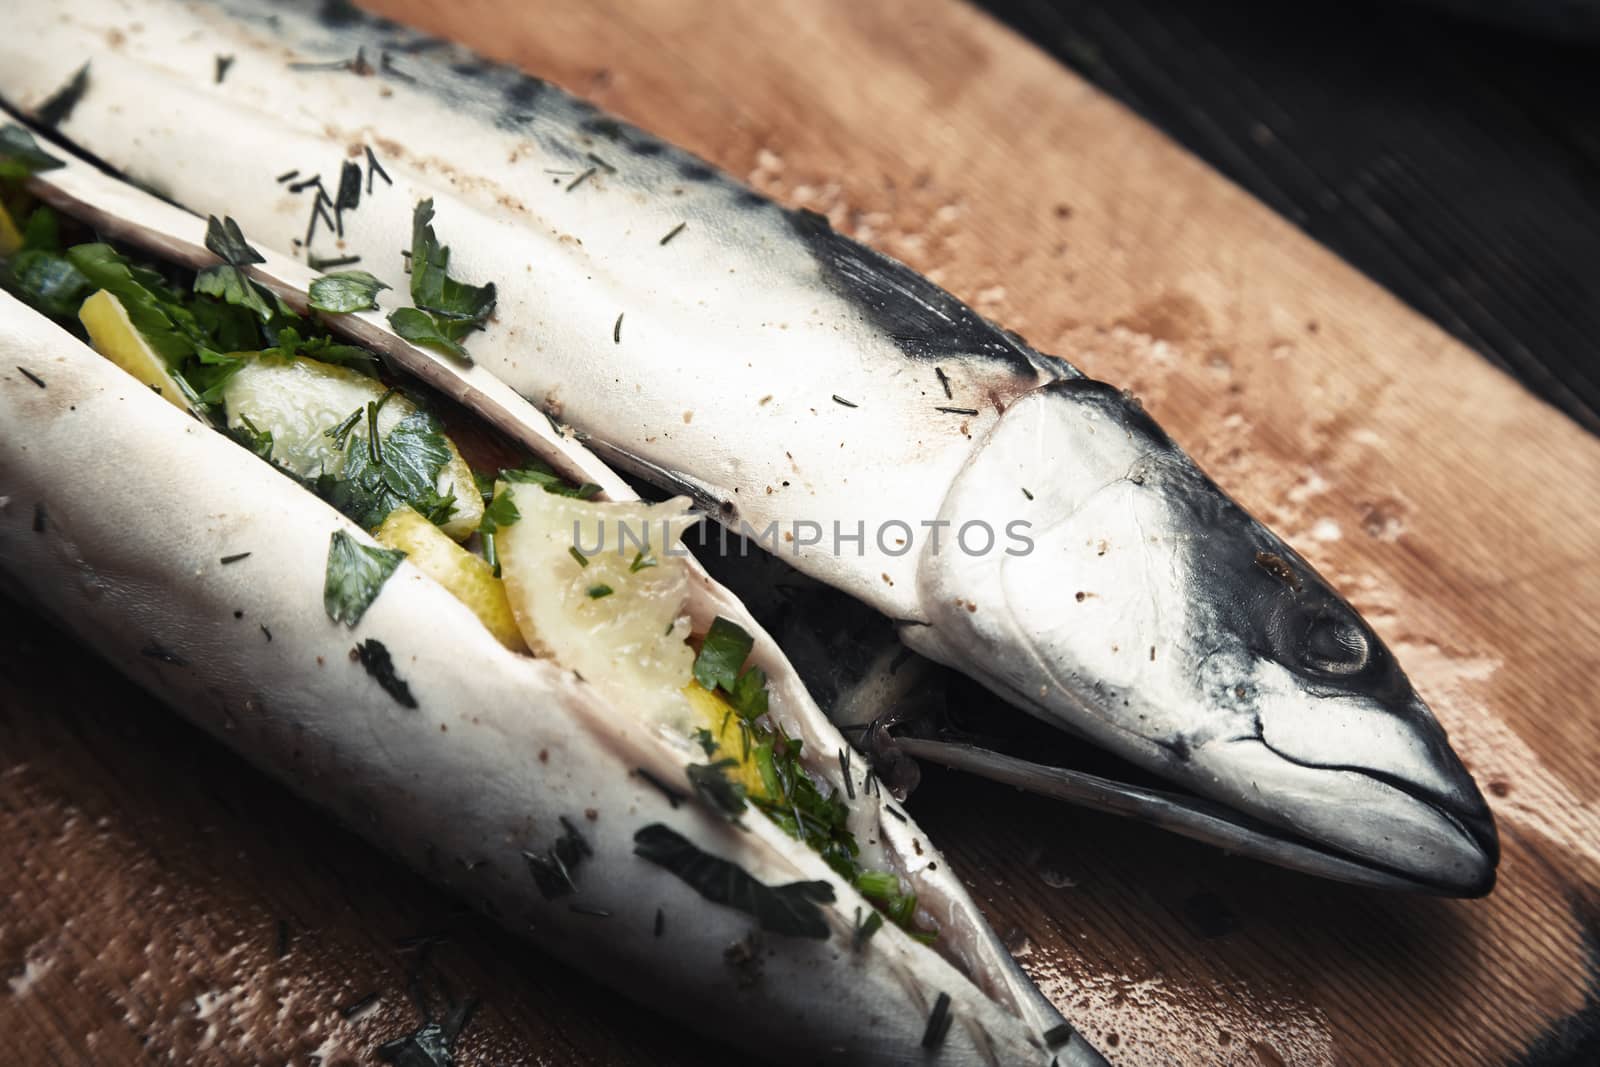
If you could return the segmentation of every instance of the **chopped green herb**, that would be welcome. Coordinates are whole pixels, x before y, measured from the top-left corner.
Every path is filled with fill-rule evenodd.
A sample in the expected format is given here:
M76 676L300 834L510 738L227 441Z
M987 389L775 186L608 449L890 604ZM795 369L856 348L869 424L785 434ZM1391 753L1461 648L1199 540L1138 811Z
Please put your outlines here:
M569 895L576 891L574 874L584 859L594 855L587 840L570 820L563 815L560 819L564 831L548 849L540 853L524 851L523 855L542 897L547 900Z
M719 688L731 692L736 686L740 671L753 647L753 638L736 623L719 616L714 620L705 637L693 668L694 677L705 689L714 691Z
M48 98L37 110L35 117L37 124L44 129L53 129L68 119L89 86L89 66L87 62L79 68L68 82Z
M214 60L214 84L222 84L235 61L235 57L231 55L217 54Z
M431 224L434 214L432 199L418 201L414 212L412 246L410 255L411 295L415 308L401 309L390 316L391 325L408 340L442 349L459 357L465 357L466 353L460 342L466 335L483 326L494 310L496 295L495 285L474 286L449 277L449 248L440 244Z
M738 760L725 758L712 763L702 764L692 763L686 766L686 774L697 795L734 822L747 808L745 787L728 776L727 769L738 766Z
M930 1016L921 1043L922 1049L935 1050L941 1047L945 1039L952 1020L950 1013L951 997L946 993L940 991Z
M366 436L352 435L346 450L346 462L341 476L322 475L312 483L313 490L353 520L367 529L380 525L390 512L402 505L410 506L436 525L446 522L455 511L455 496L438 493L438 476L450 459L449 445L433 415L417 410L405 416L382 440L376 451ZM375 417L373 406L364 413L370 423Z
M62 161L42 150L28 130L13 123L8 123L0 127L0 180L23 180L37 173L59 168L65 165Z
M486 505L479 529L481 533L493 534L518 522L521 517L512 493L508 491L493 497Z
M587 591L587 595L592 599L599 599L611 596L614 592L611 586L602 583L591 586Z
M720 747L709 729L699 728L693 734L694 738L704 751L707 756L713 755Z
M127 311L133 324L146 341L160 354L170 367L176 367L196 352L205 338L193 316L157 272L135 265L106 243L76 245L67 251L66 256L93 288L110 290Z
M883 925L883 917L878 911L871 911L863 921L859 908L856 914L856 923L852 943L855 950L859 952Z
M589 559L575 546L569 546L569 554L578 564L582 568L587 568L589 565Z
M237 441L259 457L270 462L274 443L272 431L260 431L248 417L240 414L240 426L230 428L229 433Z
M376 296L379 291L390 287L369 272L356 270L338 272L325 275L314 280L309 287L310 306L316 310L333 313L351 313L377 308Z
M778 886L767 886L734 863L705 852L666 825L655 823L641 828L634 836L636 855L673 873L706 899L752 915L760 929L778 935L827 940L831 933L819 904L830 904L836 899L832 885L825 881L796 882Z
M274 310L263 297L261 288L248 275L245 269L248 265L265 262L265 258L246 241L236 221L229 217L219 221L215 216L209 216L205 240L206 248L223 259L224 263L204 268L195 275L194 288L196 292L215 297L228 304L248 308L264 322L272 321Z
M331 619L353 628L376 598L387 580L405 556L403 552L359 543L341 529L331 535L326 571L324 595L325 610Z
M575 484L563 478L541 460L534 458L519 468L501 470L501 476L507 480L516 483L539 485L546 491L556 495L585 499L591 498L600 491L600 487L592 483Z
M219 221L215 216L208 216L205 247L229 264L240 267L265 262L265 258L246 241L237 222L229 216Z
M324 431L324 435L333 441L335 449L341 452L345 450L349 436L363 418L365 409L358 407L337 424Z
M651 568L658 566L658 562L653 554L648 556L644 555L642 551L638 551L629 568L630 573L636 573L644 569Z
M389 314L389 323L399 336L412 343L436 348L462 359L471 359L462 345L443 331L432 315L415 308L400 308Z
M47 316L60 319L72 318L92 290L91 283L66 256L55 252L27 248L26 237L24 250L17 253L3 266L4 287Z
M392 658L386 646L376 638L357 643L354 650L357 658L366 671L390 697L403 707L414 710L418 705L406 682L400 678L396 672Z

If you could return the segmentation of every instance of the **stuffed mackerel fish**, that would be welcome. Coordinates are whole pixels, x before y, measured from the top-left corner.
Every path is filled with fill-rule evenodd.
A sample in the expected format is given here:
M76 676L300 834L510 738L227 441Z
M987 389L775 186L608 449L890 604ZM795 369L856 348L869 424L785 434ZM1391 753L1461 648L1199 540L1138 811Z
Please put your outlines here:
M129 675L266 769L536 942L641 1001L686 1019L715 1019L717 1035L771 1054L770 1029L780 1027L797 1062L1101 1063L1013 963L940 855L848 750L764 631L679 546L696 518L683 498L650 505L487 372L410 346L370 306L377 284L361 274L327 278L250 244L233 220L199 219L9 125L0 126L0 265L9 294L0 294L0 553L6 585L62 621ZM423 204L412 249L418 295L441 308L487 307L493 293L453 279ZM463 337L465 318L440 317L441 329ZM745 964L730 965L726 950L743 945Z
M9 579L127 671L261 764L436 875L430 856L454 855L446 881L554 951L666 1011L740 994L756 1016L799 1021L796 1058L841 1054L852 1061L1093 1062L1096 1057L1016 970L954 878L822 713L887 737L910 650L987 688L999 718L1013 709L1165 780L1159 789L1040 763L917 726L896 739L900 751L1160 825L1273 863L1368 886L1455 895L1488 893L1499 854L1492 817L1433 717L1368 624L1292 549L1236 505L1129 398L987 322L925 279L537 79L341 4L84 0L66 14L8 0L0 60L3 304L0 392L0 560ZM676 547L693 505L877 618L898 642L818 703L755 615ZM729 973L721 949L755 931L769 950L761 983ZM606 463L674 497L648 505ZM606 930L573 918L573 901L613 913ZM803 632L837 625L826 610L803 619Z

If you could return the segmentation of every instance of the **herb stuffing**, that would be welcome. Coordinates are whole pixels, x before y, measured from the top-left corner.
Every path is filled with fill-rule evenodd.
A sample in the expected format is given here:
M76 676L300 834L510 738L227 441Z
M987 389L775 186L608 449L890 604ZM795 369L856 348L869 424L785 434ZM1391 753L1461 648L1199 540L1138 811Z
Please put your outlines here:
M860 865L858 844L848 826L850 810L847 800L832 788L825 796L801 762L803 743L766 718L769 704L766 675L758 666L744 666L753 648L753 638L734 622L719 616L708 630L694 665L695 682L717 695L728 710L715 731L698 732L695 737L710 758L725 750L720 739L737 729L738 750L694 769L690 776L697 792L725 815L734 809L734 797L761 811L789 835L806 843L887 917L919 940L931 942L937 935L915 928L916 895L902 891L900 877L892 872L866 869ZM748 787L733 780L742 769ZM722 785L710 784L712 775L726 779Z

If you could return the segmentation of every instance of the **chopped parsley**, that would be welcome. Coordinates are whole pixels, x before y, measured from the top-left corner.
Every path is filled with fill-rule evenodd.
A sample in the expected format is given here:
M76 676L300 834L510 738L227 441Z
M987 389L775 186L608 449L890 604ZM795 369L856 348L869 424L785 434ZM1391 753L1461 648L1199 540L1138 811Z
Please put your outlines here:
M22 180L38 173L63 167L64 163L40 148L30 132L22 126L12 123L0 126L0 180Z
M708 802L711 806L734 822L747 809L746 790L742 784L733 781L727 774L728 769L738 765L738 760L725 758L711 763L701 764L689 764L686 768L686 774L697 795Z
M367 271L351 270L327 274L312 281L309 288L309 302L312 309L332 313L352 313L376 308L376 293L390 287Z
M361 417L347 427L344 421L332 429L348 435L345 464L341 476L321 475L310 483L313 490L355 522L369 530L381 524L390 512L403 505L409 506L437 525L447 522L455 510L454 494L441 494L437 487L439 475L451 458L450 447L434 415L420 410L407 415L386 435L373 434L381 401L372 401L358 414L366 419L367 434L355 432Z
M418 705L406 682L400 678L396 672L392 658L385 645L375 638L358 643L354 650L356 657L366 671L388 695L404 708L415 709Z
M532 457L523 467L501 470L501 477L512 483L539 485L547 492L557 495L585 499L591 498L600 491L600 486L593 483L574 484L558 474L547 463Z
M694 678L706 689L714 691L720 687L730 693L734 688L741 670L753 647L753 638L737 624L719 616L713 622L703 641L702 647L694 663Z
M706 899L752 915L761 930L778 935L826 940L831 934L820 905L835 901L833 885L825 881L805 881L776 886L765 885L736 864L702 850L671 828L657 822L641 828L634 837L636 855L671 872Z
M592 848L585 837L567 817L561 816L563 833L555 839L551 847L540 853L524 851L523 855L542 897L548 901L576 892L575 874L583 860L593 855Z
M604 583L600 583L589 587L587 591L588 597L592 599L601 599L613 595L614 591L612 587Z
M484 326L496 305L496 289L493 283L477 287L451 277L448 273L450 250L440 244L431 223L434 215L432 199L418 201L414 212L412 246L410 254L410 291L414 307L400 309L390 315L391 326L405 339L439 349L461 358L467 358L467 352L460 342L465 336Z
M38 109L35 117L38 124L47 129L53 129L68 119L89 86L89 66L87 62L79 68L68 82L48 98Z
M920 940L929 941L935 936L915 929L916 895L902 892L899 876L891 872L866 870L859 863L859 846L848 825L850 809L847 800L832 788L825 796L801 763L802 740L788 737L780 726L765 720L769 705L766 676L759 667L744 665L755 643L749 634L734 622L718 616L706 634L693 668L696 682L723 697L740 732L741 760L752 763L762 786L746 794L744 801L761 811L789 835L806 843L895 923ZM708 731L697 738L710 756L718 749L716 738ZM696 781L697 792L704 794L700 781ZM731 760L710 766L726 766ZM709 797L715 807L719 798Z
M324 604L329 618L353 628L378 596L384 584L405 557L405 552L361 544L341 529L331 534L325 579Z
M194 287L196 292L215 297L227 304L246 308L254 313L264 322L271 322L275 310L265 299L261 287L250 278L245 269L250 265L265 262L265 258L245 240L238 224L230 217L220 220L211 215L208 219L205 241L206 248L221 258L224 263L204 268L195 275Z

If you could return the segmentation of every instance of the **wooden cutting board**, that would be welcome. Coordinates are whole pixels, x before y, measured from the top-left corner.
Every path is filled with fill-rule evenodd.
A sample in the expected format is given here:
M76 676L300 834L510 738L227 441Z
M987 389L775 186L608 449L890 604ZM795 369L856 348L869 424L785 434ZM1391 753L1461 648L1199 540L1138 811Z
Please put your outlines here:
M1487 901L1457 902L1359 892L1235 859L1175 838L935 771L911 802L1036 980L1116 1063L1578 1063L1600 1038L1600 444L1159 135L976 10L950 0L834 0L732 5L699 0L502 3L377 0L374 9L524 66L696 152L783 201L827 213L835 225L922 270L988 314L1096 375L1131 388L1221 482L1296 544L1353 599L1396 651L1491 798L1505 843L1499 887ZM458 1043L459 1063L705 1063L707 1043L538 956L323 819L111 674L68 639L3 601L0 608L0 786L0 1032L20 1062L369 1063L378 1044L417 1027L421 998L436 1016L469 997L481 1002Z

